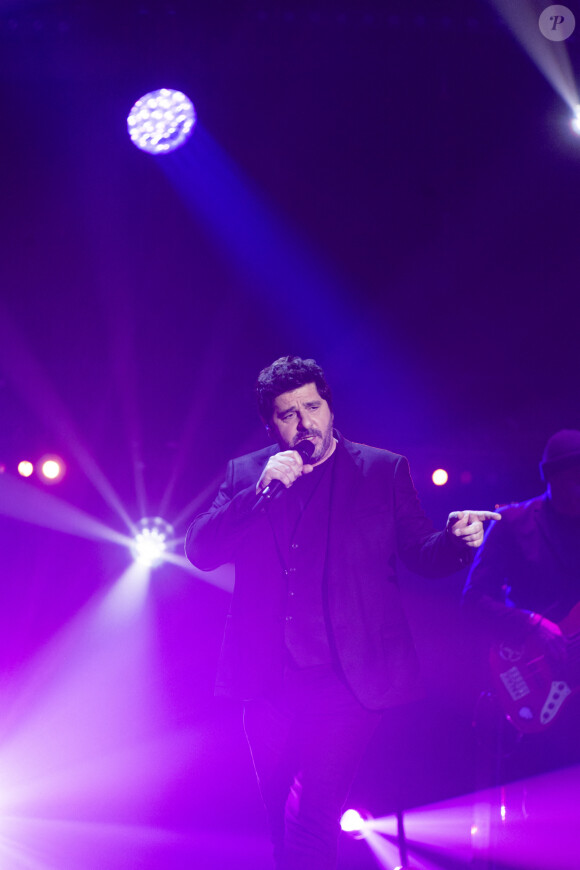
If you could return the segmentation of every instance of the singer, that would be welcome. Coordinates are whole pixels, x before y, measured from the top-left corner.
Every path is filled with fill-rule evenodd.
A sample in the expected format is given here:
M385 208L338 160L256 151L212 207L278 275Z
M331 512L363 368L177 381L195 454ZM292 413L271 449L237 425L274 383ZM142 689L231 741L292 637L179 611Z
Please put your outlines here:
M196 518L186 535L186 556L199 568L206 571L226 562L235 563L235 587L226 627L216 690L243 700L245 729L269 821L277 870L332 870L336 865L339 817L364 750L385 710L419 696L417 658L397 586L397 556L415 572L438 578L466 566L483 538L483 521L500 515L487 511L461 511L450 514L444 531L435 530L421 508L404 456L348 441L334 429L333 400L322 369L312 360L289 356L278 359L260 373L257 384L258 410L275 445L229 462L225 480L210 510Z

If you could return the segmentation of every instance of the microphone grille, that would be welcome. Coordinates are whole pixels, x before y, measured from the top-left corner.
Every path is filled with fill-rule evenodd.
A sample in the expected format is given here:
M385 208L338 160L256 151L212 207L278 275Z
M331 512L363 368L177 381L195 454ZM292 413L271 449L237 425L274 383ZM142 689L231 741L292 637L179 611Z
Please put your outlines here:
M303 463L308 463L310 459L311 459L315 449L315 445L309 440L306 439L298 443L294 449L298 452L302 459Z

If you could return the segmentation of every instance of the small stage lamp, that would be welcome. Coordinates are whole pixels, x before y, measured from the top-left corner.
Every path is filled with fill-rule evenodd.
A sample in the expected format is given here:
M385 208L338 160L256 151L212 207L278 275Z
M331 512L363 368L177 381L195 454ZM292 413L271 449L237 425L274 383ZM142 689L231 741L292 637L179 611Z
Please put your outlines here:
M344 812L340 820L340 826L342 831L350 834L359 839L364 837L367 823L358 810L350 808Z
M574 132L578 135L580 135L580 105L576 105L574 108L574 116L571 121L571 127Z
M136 562L145 567L152 568L156 567L164 561L164 555L171 546L174 535L173 527L160 517L141 519L137 525L138 530L133 540L132 549L133 556Z
M18 463L17 469L19 474L24 477L29 477L33 474L34 468L33 463L27 460L23 460Z
M448 474L446 470L441 468L438 468L433 472L432 477L432 482L437 486L441 486L445 485L448 481Z
M191 134L196 121L196 114L193 104L185 94L176 90L164 88L146 94L135 103L126 119L129 136L137 148L152 154L161 154L173 151L185 143Z
M39 476L44 483L52 484L61 481L65 473L65 464L61 458L57 456L52 455L43 457L38 464L37 468Z

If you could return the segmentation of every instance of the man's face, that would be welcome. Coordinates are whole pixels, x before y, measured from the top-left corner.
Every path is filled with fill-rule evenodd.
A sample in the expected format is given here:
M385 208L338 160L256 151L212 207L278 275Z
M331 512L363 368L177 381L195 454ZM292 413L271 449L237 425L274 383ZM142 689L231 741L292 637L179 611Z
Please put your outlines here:
M334 444L332 429L333 415L326 400L321 397L315 384L310 383L281 394L274 401L273 414L270 427L282 449L293 449L301 440L310 439L316 447L310 464L317 464L329 456Z
M557 472L552 474L548 488L554 509L558 512L570 517L580 518L580 467L575 467L566 470Z

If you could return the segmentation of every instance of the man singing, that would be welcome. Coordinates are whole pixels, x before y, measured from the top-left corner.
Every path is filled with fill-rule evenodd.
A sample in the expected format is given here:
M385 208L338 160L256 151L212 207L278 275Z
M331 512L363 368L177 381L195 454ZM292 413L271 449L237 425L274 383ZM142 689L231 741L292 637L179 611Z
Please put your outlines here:
M186 553L193 564L205 571L231 561L235 566L235 587L224 639L217 690L244 701L244 725L271 828L276 870L331 870L335 867L340 814L363 752L384 710L418 696L418 663L397 584L397 556L412 570L426 576L441 577L465 566L483 538L483 521L500 515L486 511L462 511L449 514L446 530L436 532L421 508L404 456L348 441L333 429L332 397L322 369L312 360L289 356L278 359L260 373L257 384L258 411L275 445L229 462L225 480L210 510L196 518L186 536Z

